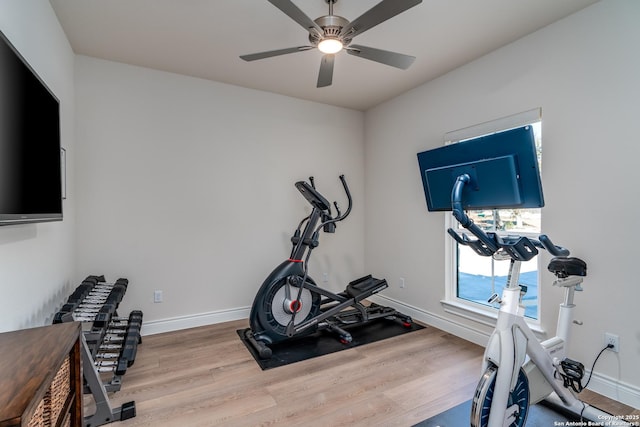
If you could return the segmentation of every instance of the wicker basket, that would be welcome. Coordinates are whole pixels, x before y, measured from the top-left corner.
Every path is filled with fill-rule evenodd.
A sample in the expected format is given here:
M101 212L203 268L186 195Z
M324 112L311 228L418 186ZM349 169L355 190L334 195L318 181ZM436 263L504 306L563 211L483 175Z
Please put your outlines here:
M50 396L50 419L51 425L55 425L61 414L64 408L71 391L70 374L71 376L70 365L70 358L67 356L51 384L49 392Z
M45 427L45 416L44 418L45 405L46 401L43 398L38 405L32 417L29 421L27 425L29 427Z
M70 357L67 357L62 364L55 376L44 397L38 405L27 425L29 427L48 427L55 426L63 411L68 398L71 392L71 368ZM70 422L68 415L66 423Z

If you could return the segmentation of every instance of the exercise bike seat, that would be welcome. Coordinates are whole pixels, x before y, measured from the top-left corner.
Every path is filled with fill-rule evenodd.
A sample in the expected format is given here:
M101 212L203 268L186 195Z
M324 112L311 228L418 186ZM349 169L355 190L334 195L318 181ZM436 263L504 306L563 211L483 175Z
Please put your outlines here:
M373 278L371 274L350 282L346 287L345 291L348 296L357 300L363 299L379 291L388 287L386 280Z
M553 257L548 266L548 270L560 278L565 278L569 276L587 276L587 263L580 259L575 257Z

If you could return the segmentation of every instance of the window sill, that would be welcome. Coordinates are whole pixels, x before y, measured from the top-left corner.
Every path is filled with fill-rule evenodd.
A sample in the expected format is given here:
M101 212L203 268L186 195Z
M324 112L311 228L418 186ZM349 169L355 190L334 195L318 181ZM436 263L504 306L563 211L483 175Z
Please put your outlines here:
M495 326L498 314L498 310L483 307L479 305L459 302L460 301L440 300L445 312L493 328L495 328ZM525 320L531 330L540 338L544 337L546 335L546 331L542 328L540 324L532 319L525 318Z

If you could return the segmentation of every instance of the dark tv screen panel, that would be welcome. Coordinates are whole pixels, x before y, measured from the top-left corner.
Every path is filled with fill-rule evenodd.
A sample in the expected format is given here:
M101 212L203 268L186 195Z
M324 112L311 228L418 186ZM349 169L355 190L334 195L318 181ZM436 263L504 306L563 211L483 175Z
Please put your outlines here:
M0 32L0 117L0 225L62 220L61 156L60 143L60 117L58 100L4 35Z
M470 177L469 181L464 187L462 195L463 209L475 209L538 208L544 206L543 194L532 126L518 128L418 153L418 159L428 211L452 211L452 190L458 176L466 174Z

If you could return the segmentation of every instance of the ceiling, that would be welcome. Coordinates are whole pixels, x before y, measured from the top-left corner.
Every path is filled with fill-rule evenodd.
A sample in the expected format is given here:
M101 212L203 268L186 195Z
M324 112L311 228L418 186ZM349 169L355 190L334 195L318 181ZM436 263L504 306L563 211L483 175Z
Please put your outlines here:
M415 56L416 60L407 71L352 56L342 52L336 55L332 86L316 89L316 82L322 54L315 49L251 62L240 60L240 55L309 44L306 30L266 0L50 0L75 53L108 60L161 70L363 111L424 83L592 4L598 0L427 0L356 37L354 43ZM338 0L333 12L351 21L377 4L381 0ZM311 20L329 13L326 0L292 0Z

